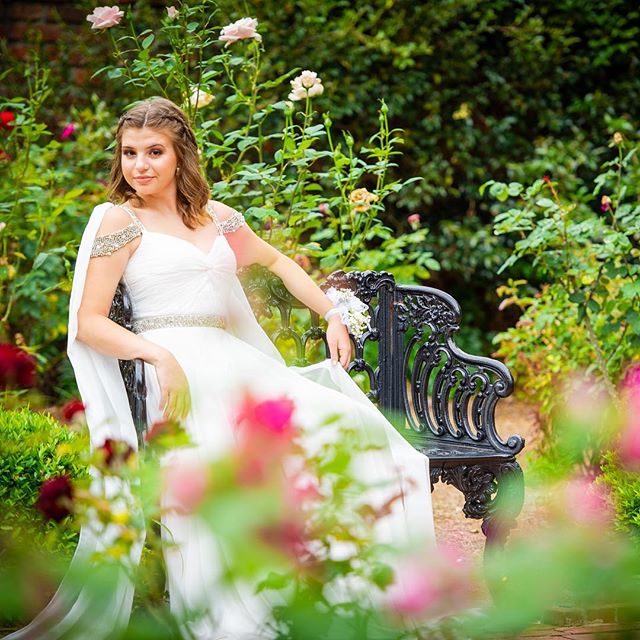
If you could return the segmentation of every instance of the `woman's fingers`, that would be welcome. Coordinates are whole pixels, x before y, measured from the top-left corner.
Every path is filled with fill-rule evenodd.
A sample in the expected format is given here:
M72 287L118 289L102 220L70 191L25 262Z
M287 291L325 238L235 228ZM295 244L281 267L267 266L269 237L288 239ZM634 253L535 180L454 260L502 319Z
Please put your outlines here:
M338 350L340 355L340 363L343 368L347 367L350 361L351 355L351 344L349 340L345 340L339 342Z
M330 337L328 340L330 354L331 360L334 364L338 362L338 340L334 337Z

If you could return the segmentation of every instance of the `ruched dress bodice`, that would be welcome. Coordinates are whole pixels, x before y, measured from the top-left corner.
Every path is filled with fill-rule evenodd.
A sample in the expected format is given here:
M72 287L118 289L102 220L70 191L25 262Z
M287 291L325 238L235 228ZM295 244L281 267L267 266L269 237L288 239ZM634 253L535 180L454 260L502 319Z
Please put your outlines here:
M129 261L123 275L123 281L129 292L132 302L134 320L152 317L185 314L205 314L226 317L228 310L228 297L231 283L235 276L237 265L234 253L224 235L218 235L207 253L185 240L171 235L144 230L138 246Z

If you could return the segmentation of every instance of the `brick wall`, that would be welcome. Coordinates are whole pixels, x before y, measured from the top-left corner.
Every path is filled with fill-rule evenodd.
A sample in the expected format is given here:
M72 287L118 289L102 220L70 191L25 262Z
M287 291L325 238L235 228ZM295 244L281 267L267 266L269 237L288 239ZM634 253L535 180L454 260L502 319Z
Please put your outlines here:
M68 79L81 85L89 81L89 74L85 68L82 55L72 44L76 37L86 36L89 24L86 20L87 11L79 7L77 3L61 0L44 2L4 0L0 6L0 36L4 39L10 58L22 61L34 44L35 35L31 31L40 32L42 39L41 49L44 60L59 60L63 58Z

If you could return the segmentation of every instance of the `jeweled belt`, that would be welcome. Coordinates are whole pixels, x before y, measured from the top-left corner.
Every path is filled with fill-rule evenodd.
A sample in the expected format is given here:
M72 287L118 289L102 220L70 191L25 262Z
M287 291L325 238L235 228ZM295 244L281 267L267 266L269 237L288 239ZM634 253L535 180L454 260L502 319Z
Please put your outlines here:
M136 334L155 329L181 327L211 327L224 329L226 325L225 318L221 316L213 315L206 315L187 314L183 315L177 315L155 316L134 320L132 324L132 331Z

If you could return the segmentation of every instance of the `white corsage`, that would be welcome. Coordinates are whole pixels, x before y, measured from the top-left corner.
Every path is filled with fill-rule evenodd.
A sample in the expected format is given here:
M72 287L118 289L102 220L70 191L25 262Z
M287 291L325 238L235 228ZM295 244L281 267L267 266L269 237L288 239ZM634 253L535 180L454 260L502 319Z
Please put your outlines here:
M363 302L349 289L339 289L332 287L325 292L327 296L335 306L325 314L325 319L329 320L329 316L339 313L342 322L347 328L350 333L356 338L362 337L366 330L371 330L369 309L367 305Z

